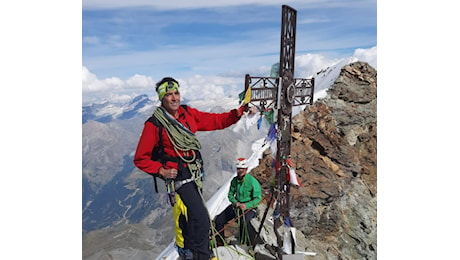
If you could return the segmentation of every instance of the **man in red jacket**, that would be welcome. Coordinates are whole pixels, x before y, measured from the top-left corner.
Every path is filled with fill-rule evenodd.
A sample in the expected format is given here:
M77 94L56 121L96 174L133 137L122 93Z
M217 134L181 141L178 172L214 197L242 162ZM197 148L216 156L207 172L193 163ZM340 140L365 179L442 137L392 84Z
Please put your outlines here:
M202 146L194 134L198 131L209 131L223 129L235 124L241 117L244 110L244 105L222 114L202 112L194 108L186 106L180 104L179 84L174 78L167 77L156 83L156 90L162 105L156 109L150 119L146 121L134 157L134 164L141 170L152 175L160 177L166 180L174 215L176 239L180 259L188 259L209 260L211 253L209 247L209 238L210 220L201 191L201 181L203 169L203 164L199 150ZM153 148L162 146L161 158L152 158Z

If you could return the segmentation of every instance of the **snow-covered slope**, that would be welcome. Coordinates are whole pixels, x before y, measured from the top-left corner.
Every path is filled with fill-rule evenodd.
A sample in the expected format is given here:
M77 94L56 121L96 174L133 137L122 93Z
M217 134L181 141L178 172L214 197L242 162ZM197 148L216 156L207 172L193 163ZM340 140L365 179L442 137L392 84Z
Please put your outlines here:
M338 77L340 73L341 68L346 65L355 62L359 59L352 57L344 59L343 59L338 62L335 64L323 70L316 76L315 77L315 86L314 101L318 100L317 99L325 97L327 89L333 84Z

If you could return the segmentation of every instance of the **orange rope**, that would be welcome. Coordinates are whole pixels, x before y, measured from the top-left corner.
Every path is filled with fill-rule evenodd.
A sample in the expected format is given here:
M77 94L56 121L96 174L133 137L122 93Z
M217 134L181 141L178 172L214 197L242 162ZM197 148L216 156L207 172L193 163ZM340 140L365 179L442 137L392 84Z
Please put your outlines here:
M223 231L236 221L246 214L251 210L257 207L262 201L267 199L267 198L272 195L270 194L266 196L261 200L261 201L249 209L248 209L242 214L237 216L239 217L235 218L226 224L222 229L217 232L220 233ZM270 207L270 205L267 205L267 207Z
M238 216L238 217L233 219L225 225L222 229L217 232L220 233L225 230L225 229L247 213L248 212L257 206L258 204L256 205L251 208L246 210L243 214L239 215Z

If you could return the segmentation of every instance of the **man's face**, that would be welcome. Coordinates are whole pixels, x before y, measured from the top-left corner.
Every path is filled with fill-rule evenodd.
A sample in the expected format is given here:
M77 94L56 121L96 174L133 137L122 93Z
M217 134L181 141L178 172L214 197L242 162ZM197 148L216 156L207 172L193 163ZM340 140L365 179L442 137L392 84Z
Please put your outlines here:
M178 91L174 90L169 90L171 91L166 92L162 100L162 104L165 109L172 115L174 116L180 105L180 94Z
M239 179L245 178L244 177L247 171L247 168L237 168L237 174Z

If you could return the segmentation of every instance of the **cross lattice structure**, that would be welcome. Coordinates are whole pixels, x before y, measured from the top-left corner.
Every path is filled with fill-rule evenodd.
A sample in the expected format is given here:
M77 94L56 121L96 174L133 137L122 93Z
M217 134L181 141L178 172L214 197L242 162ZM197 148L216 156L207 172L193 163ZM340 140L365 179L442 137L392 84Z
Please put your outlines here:
M290 157L291 141L291 128L292 106L310 105L313 103L314 83L314 78L309 79L305 78L294 78L296 26L297 11L289 6L283 4L282 9L280 56L278 67L272 68L272 75L269 77L257 77L246 74L245 79L245 92L251 87L251 99L249 103L257 107L262 111L273 109L277 120L277 131L276 135L277 143L277 151L275 161L276 183L274 189L274 195L276 199L276 206L274 212L276 212L274 229L277 237L278 247L278 259L282 259L282 249L283 241L277 230L284 222L286 218L290 218L289 211L289 198L290 184L287 178L289 170L286 160Z

